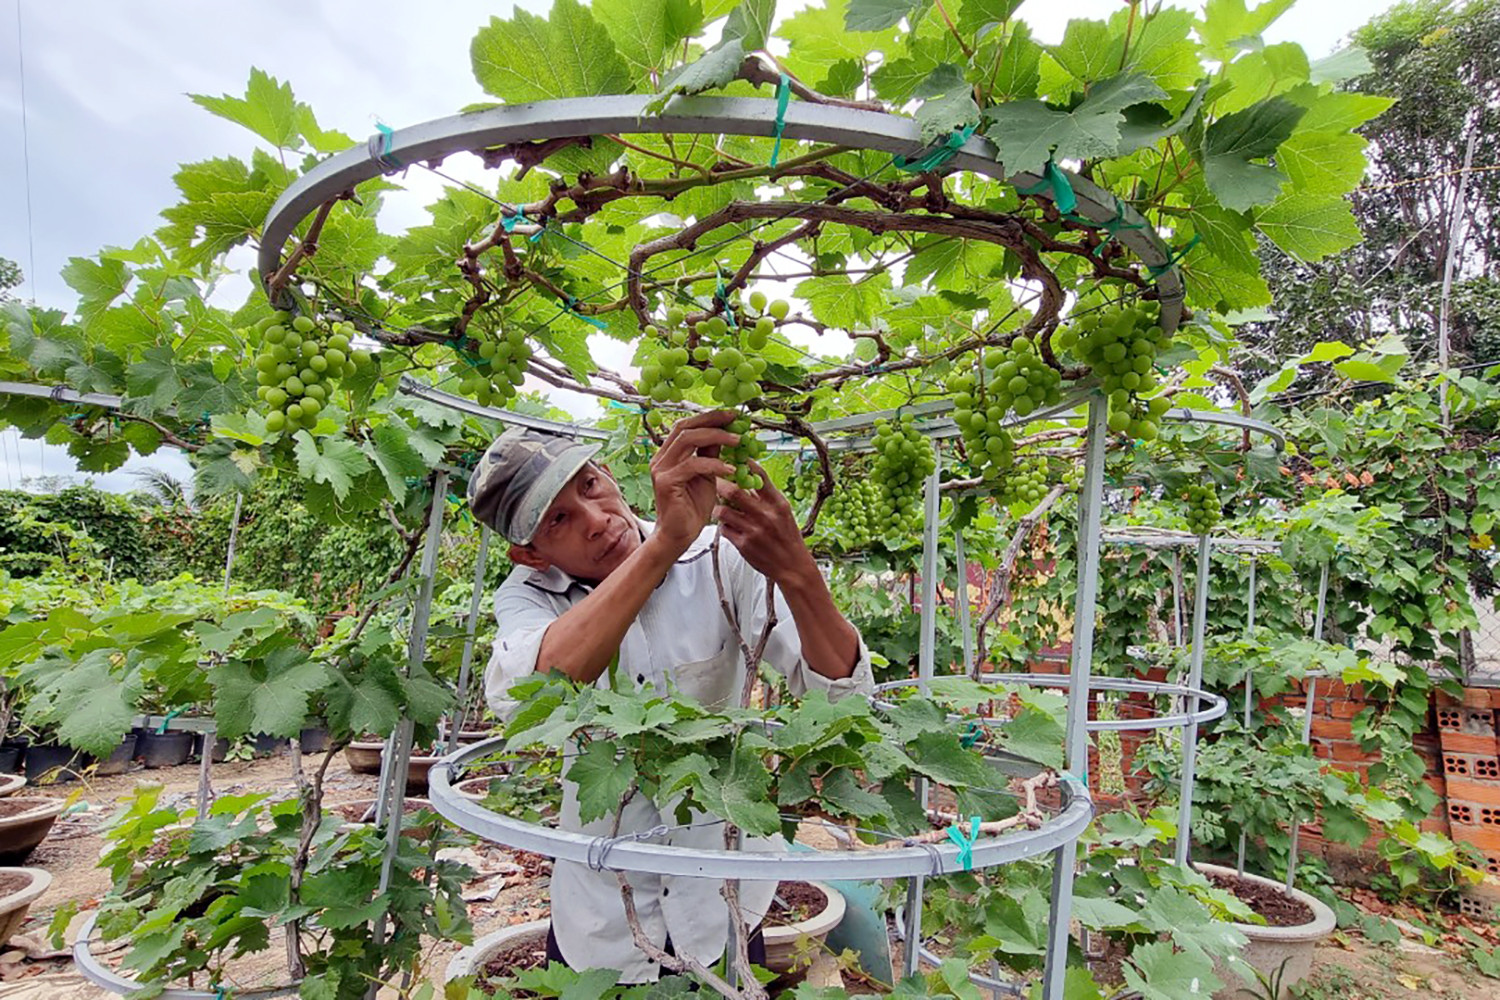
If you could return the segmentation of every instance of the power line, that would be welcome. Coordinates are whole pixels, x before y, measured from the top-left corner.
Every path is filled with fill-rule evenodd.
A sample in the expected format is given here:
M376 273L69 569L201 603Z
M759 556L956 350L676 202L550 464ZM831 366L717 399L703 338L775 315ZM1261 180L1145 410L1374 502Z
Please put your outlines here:
M22 21L22 0L16 0L17 53L19 74L23 147L24 186L27 220L28 262L27 283L30 287L32 303L36 301L36 275L32 202L32 189L29 162L29 135L24 63L24 41Z

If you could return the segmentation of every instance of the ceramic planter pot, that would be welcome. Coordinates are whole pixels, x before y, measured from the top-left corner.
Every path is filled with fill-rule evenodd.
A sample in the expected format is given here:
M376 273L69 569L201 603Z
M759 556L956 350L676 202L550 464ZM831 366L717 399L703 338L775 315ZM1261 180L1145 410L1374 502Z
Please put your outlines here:
M66 805L65 799L34 796L12 796L0 800L0 864L20 864L44 840Z
M1239 958L1269 978L1275 976L1282 967L1280 1000L1290 996L1290 988L1309 976L1316 944L1331 934L1337 925L1333 912L1318 899L1293 888L1288 894L1309 908L1314 916L1308 924L1282 927L1236 923L1231 924L1249 940ZM1235 1000L1246 995L1245 990L1260 996L1260 988L1253 973L1236 971L1234 966L1241 963L1215 959L1215 975L1225 983L1224 987L1213 994L1215 1000ZM1201 873L1237 878L1235 869L1198 863L1193 866ZM1283 884L1247 872L1241 879L1287 892Z
M25 776L21 774L5 773L0 773L0 798L8 797L17 794L26 784Z
M368 774L380 774L384 742L355 742L349 743L345 751L346 759L353 773ZM406 780L407 794L426 792L428 785L428 772L439 757L412 754L409 759Z
M7 867L0 869L0 949L4 948L8 941L21 927L33 902L46 891L52 881L52 875L39 868Z
M445 971L444 982L478 974L495 955L518 944L533 944L538 948L544 948L550 924L550 919L541 919L506 927L478 938L473 944L463 949L451 959Z
M80 928L79 935L72 948L75 966L84 979L116 995L129 996L149 987L149 985L123 976L93 954L91 948L97 913L88 916ZM268 1000L272 998L297 996L301 985L294 983L289 985L235 990L235 1000ZM180 987L169 987L164 995L176 1000L222 1000L226 994L221 990L211 991Z
M820 942L843 920L846 910L846 901L840 892L825 883L808 882L824 894L827 903L823 909L801 921L784 925L763 925L763 935L766 951L766 967L775 972L785 974L793 970L794 958L800 940L810 939Z

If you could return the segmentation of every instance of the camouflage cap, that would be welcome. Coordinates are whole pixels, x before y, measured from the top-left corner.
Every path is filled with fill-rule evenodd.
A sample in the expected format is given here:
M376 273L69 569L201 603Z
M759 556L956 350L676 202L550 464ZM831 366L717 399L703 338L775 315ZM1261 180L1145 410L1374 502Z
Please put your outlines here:
M514 544L525 545L531 542L547 509L585 463L601 449L601 444L578 441L513 426L496 439L480 459L470 478L467 494L470 507L476 519L492 528Z

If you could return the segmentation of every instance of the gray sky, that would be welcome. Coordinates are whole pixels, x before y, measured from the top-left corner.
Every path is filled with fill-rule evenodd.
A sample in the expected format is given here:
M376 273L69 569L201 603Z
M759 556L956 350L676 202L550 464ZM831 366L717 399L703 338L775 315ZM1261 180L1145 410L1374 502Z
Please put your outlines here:
M69 257L90 255L107 245L129 245L161 225L158 213L177 199L171 177L177 164L226 155L247 156L255 143L253 135L196 107L185 94L242 94L252 65L292 85L297 97L313 106L322 125L362 139L374 132L377 120L397 128L452 113L467 103L487 99L469 72L468 39L491 15L508 16L513 4L391 2L387 0L264 0L258 3L206 3L201 0L4 0L0 29L0 255L18 261L29 279L18 292L47 306L69 308L74 296L57 274ZM1351 31L1394 0L1303 0L1268 31L1268 41L1296 40L1316 59L1338 48ZM1019 11L1045 42L1058 40L1069 17L1106 17L1120 7L1119 0L1028 0ZM0 485L43 471L55 475L73 468L64 451L32 441L21 444L19 461L12 431L0 445ZM420 207L433 200L443 182L414 170L406 181L410 196L393 198L381 225L392 232L421 220ZM117 473L99 479L102 488L129 489L131 477ZM153 462L186 476L187 464L178 457ZM544 11L552 0L524 0L519 7ZM30 225L24 149L29 147ZM250 255L236 254L231 263L246 268ZM22 125L22 67L24 62L25 130ZM782 1L785 13L804 5Z

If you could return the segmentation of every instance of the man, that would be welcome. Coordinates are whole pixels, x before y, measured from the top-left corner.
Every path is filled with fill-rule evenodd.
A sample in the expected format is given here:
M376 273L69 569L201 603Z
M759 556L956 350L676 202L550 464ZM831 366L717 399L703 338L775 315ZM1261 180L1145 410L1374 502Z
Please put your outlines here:
M498 631L486 676L486 699L502 716L515 707L508 688L538 671L557 671L578 682L627 689L675 690L713 707L727 704L742 691L747 666L721 606L712 570L712 547L717 544L724 593L746 641L754 644L765 622L765 586L774 582L777 621L763 659L786 677L793 695L818 687L833 697L873 690L869 656L858 633L838 612L786 500L761 472L764 488L748 492L725 481L734 468L718 457L719 448L739 442L725 427L735 414L718 410L684 419L675 426L650 464L657 522L642 521L632 513L608 471L591 461L600 446L514 429L502 434L483 455L470 481L468 498L475 517L507 539L515 569L495 594ZM559 861L553 873L549 957L577 968L616 968L625 983L654 981L660 971L633 943L614 873ZM631 875L636 905L645 932L656 945L711 965L724 953L728 916L718 880ZM657 842L704 848L723 848L722 827L700 814L688 828L675 828ZM625 808L619 831L628 834L675 823L638 795ZM563 827L595 835L609 835L612 818L580 824L574 782L564 782ZM741 894L748 919L757 924L771 902L775 882L746 882ZM772 841L751 842L746 850L777 849Z

